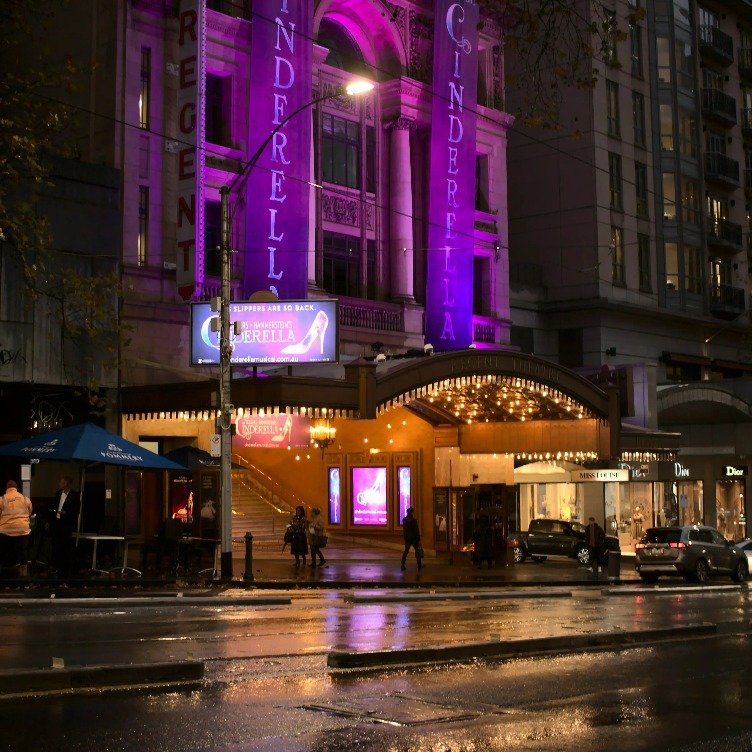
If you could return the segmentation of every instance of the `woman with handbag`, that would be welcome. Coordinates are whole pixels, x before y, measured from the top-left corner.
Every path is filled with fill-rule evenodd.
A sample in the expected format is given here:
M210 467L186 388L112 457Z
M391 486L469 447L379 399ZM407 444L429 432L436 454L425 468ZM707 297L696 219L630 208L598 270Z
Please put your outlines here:
M295 557L295 566L299 568L301 556L303 565L305 566L308 552L308 522L305 515L305 510L303 506L297 506L287 530L291 533L290 550L291 554Z
M312 557L311 567L315 568L317 565L317 556L320 560L319 566L324 566L326 561L320 549L326 546L327 541L327 537L324 519L320 509L315 507L312 510L312 516L309 524L310 544L311 559Z

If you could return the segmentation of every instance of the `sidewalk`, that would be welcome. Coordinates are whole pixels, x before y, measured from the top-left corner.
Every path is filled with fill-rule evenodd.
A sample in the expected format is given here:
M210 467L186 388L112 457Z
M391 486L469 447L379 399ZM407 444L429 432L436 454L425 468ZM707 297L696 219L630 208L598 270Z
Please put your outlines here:
M135 591L165 591L201 589L210 594L221 594L225 586L266 589L323 588L415 588L448 587L584 586L614 583L640 583L631 557L622 555L619 577L610 576L605 566L599 575L569 559L549 559L542 563L527 562L517 565L478 569L473 567L467 553L428 555L424 560L424 568L419 572L412 551L408 559L406 572L401 570L401 550L365 546L342 541L333 541L330 537L330 543L323 551L327 561L324 566L310 567L310 556L306 566L295 567L294 557L280 547L265 545L254 551L251 578L246 571L244 547L235 545L233 550L232 582L223 581L218 571L213 579L179 571L178 576L157 577L109 576L80 577L63 582L46 576L32 577L27 580L7 576L0 579L0 598L3 589L16 597L20 594L39 597L47 590L61 597L85 592L100 595L104 589L130 595Z

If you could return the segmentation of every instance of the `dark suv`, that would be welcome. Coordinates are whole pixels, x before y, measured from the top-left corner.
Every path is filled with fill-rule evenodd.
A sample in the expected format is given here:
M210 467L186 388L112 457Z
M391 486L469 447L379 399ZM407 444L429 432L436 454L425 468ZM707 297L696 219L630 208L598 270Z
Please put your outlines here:
M731 576L736 582L743 582L748 577L748 566L745 552L727 541L715 528L704 526L653 527L646 530L641 540L635 547L635 568L644 582L654 582L662 575L680 575L689 581L705 582L710 575L718 574Z
M587 565L591 564L589 550L586 543L586 527L580 522L546 519L536 519L531 521L527 532L518 534L517 545L513 548L515 562L520 563L529 557L534 561L543 561L550 556L558 556L576 559L580 564ZM614 537L606 536L601 551L601 563L606 564L609 551L620 551L619 540Z

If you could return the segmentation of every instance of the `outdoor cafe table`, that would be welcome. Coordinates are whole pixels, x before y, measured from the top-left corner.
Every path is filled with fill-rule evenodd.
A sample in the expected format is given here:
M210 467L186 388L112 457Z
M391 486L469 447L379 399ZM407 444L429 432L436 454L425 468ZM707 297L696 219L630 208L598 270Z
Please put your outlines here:
M128 540L123 536L98 534L98 533L75 533L71 534L79 540L89 540L93 541L93 547L91 571L95 574L110 574L119 572L122 576L126 571L142 576L140 571L127 565L128 557ZM115 541L123 543L123 558L122 565L108 570L102 570L97 567L97 547L99 541Z

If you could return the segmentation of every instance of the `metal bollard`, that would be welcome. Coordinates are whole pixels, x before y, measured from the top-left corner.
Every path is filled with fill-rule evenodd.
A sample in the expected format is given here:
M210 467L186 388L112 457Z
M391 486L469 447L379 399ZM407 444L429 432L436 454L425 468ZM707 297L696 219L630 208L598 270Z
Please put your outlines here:
M245 547L246 551L245 556L245 572L243 578L244 582L254 582L253 569L253 536L250 531L245 533Z

